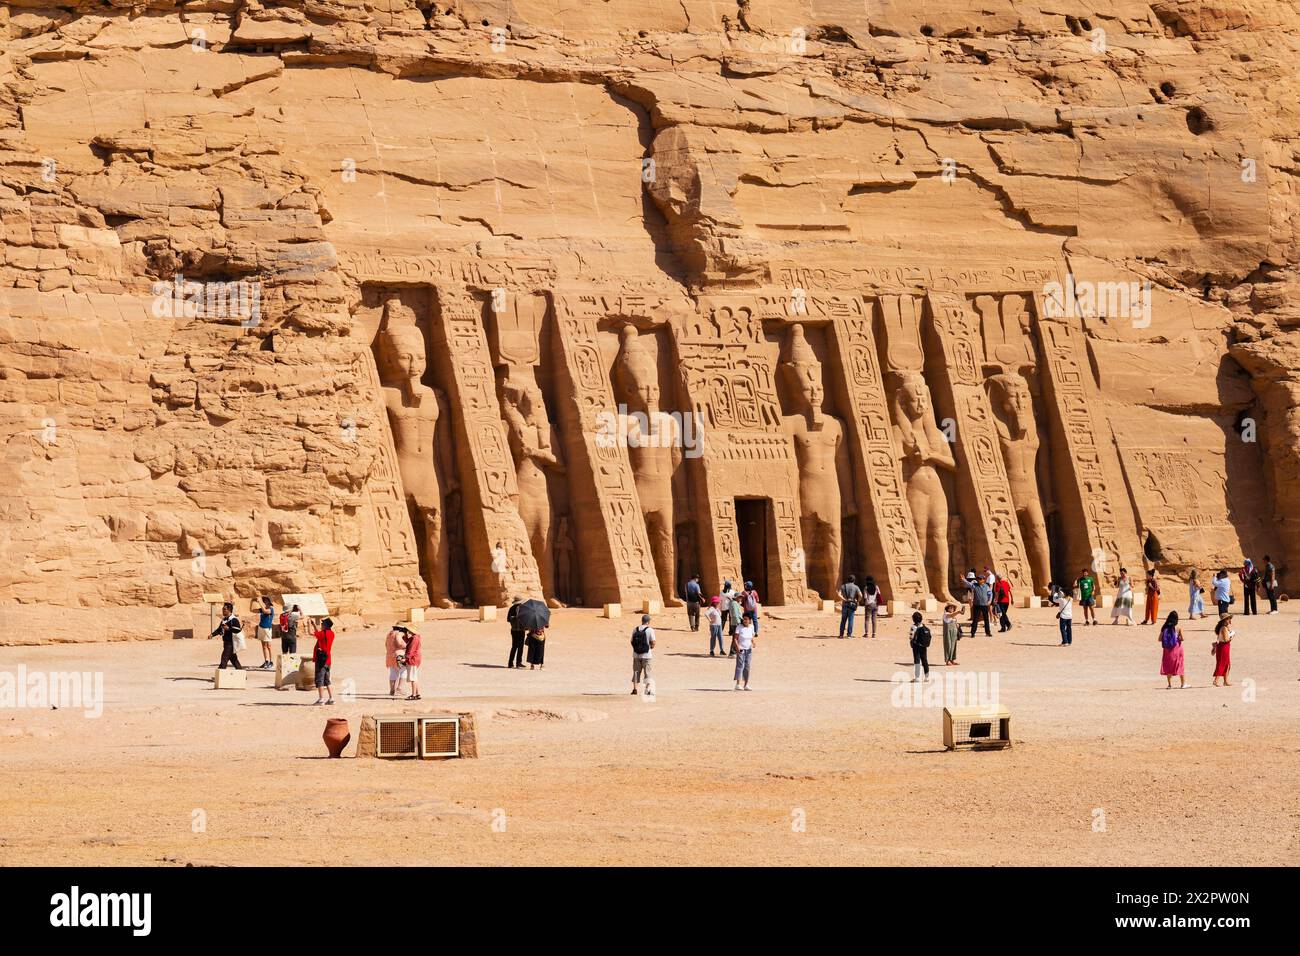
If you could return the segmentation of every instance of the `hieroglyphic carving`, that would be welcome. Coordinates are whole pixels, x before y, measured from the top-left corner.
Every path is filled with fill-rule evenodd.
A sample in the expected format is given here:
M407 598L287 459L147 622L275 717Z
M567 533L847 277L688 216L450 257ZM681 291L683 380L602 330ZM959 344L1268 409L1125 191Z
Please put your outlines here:
M910 600L923 596L928 590L914 523L904 492L902 477L897 458L871 317L859 307L854 313L837 316L832 322L833 338L845 376L851 413L848 417L856 437L854 444L858 457L856 468L868 498L870 512L876 526L884 568L877 577L891 599Z
M964 297L949 293L932 292L929 296L933 324L944 355L941 378L955 416L955 447L960 465L957 472L959 496L968 507L962 508L967 524L967 539L977 562L984 559L1016 588L1032 591L1032 581L994 419L983 384L981 336L977 317L969 310Z
M1037 355L1029 330L1025 296L1010 294L1001 296L981 295L974 299L983 338L985 383L1007 473L1007 477L1033 581L1038 592L1045 592L1051 576L1050 549L1045 515L1052 512L1049 442L1042 441L1036 403L1041 397ZM1045 508L1042 494L1048 494Z
M391 597L400 603L422 604L427 598L426 586L420 577L415 541L400 482L396 452L388 428L378 427L372 431L377 435L371 469L364 487L362 517L362 558L382 572L378 577L388 589ZM381 404L382 387L373 354L366 348L358 351L352 367L354 381L362 383L362 393L373 396L377 406ZM360 423L353 421L352 428Z
M1038 332L1045 364L1044 387L1058 431L1063 436L1069 468L1064 480L1058 478L1058 492L1073 512L1064 515L1069 533L1083 536L1074 542L1075 552L1086 549L1087 554L1071 554L1070 566L1091 562L1099 572L1115 574L1120 566L1141 567L1140 550L1136 536L1136 525L1108 422L1098 419L1095 410L1103 406L1090 371L1083 331L1066 320L1045 318L1041 295L1034 295L1034 325Z
M516 592L542 597L540 576L518 508L519 494L515 471L498 399L490 353L483 329L482 305L463 289L439 287L437 293L440 333L449 360L445 381L453 393L452 407L456 410L458 446L463 450L460 463L471 572L476 601L503 604Z
M741 557L734 502L737 495L769 499L777 554L769 554L767 604L803 603L812 599L803 576L806 559L799 521L797 466L789 437L778 437L783 421L775 387L774 361L763 335L762 314L776 307L751 296L739 297L721 296L701 299L695 312L676 318L671 327L682 386L705 435L700 484L713 525L701 528L701 569L707 586L740 579Z
M616 303L595 296L557 294L553 298L558 343L563 360L558 369L561 420L564 424L576 508L585 502L586 510L576 522L584 579L584 599L591 603L628 603L661 597L627 449L619 442L609 440L608 417L602 429L602 416L615 416L616 410L598 339L597 322L607 311L627 316L627 310L646 307L641 303Z

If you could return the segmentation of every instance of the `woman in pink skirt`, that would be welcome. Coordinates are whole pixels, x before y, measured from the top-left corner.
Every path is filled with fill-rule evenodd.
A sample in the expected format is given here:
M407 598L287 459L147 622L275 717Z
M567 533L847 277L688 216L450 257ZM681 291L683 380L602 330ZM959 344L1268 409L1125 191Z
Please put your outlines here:
M1223 686L1230 686L1229 680L1230 664L1230 644L1236 632L1231 628L1232 615L1226 614L1221 616L1215 627L1215 641L1211 648L1216 661L1213 684L1219 687L1219 679L1223 679Z
M1167 688L1172 688L1172 678L1177 675L1180 680L1180 688L1185 687L1183 636L1178 623L1178 613L1174 610L1168 616L1160 632L1160 640L1162 651L1161 675L1167 677Z

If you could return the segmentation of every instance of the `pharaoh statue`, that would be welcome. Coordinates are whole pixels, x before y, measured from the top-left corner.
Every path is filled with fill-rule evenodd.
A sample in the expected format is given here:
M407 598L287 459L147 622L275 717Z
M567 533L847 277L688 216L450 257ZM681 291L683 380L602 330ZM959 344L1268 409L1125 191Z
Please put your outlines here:
M795 404L795 414L784 416L783 429L793 440L798 471L801 534L805 551L808 584L825 599L833 598L837 590L842 558L841 524L843 514L856 514L850 463L841 420L823 411L824 388L821 364L806 339L801 325L795 323L790 330L788 356L778 368L787 382L789 394ZM847 494L847 502L842 503L841 491Z
M519 497L518 508L540 575L543 593L551 607L558 607L561 603L556 599L550 536L551 532L552 510L547 473L564 474L564 468L552 447L551 428L541 391L533 377L531 369L508 365L502 389L504 415L508 428L510 447L516 468Z
M950 445L934 421L928 388L919 371L904 372L893 402L893 415L902 445L903 473L907 498L922 549L928 579L933 595L942 601L949 597L948 501L939 470L955 472L956 466Z
M416 324L414 311L394 295L385 300L382 330L377 345L382 389L406 501L417 523L433 607L454 607L450 594L448 531L444 500L456 487L446 396L422 382L427 366L425 336Z
M636 327L628 322L620 330L620 349L613 366L613 378L617 398L626 408L626 432L630 463L645 523L659 587L665 606L680 606L675 586L673 474L680 458L676 420L660 412L659 367L650 351L640 340Z
M571 529L572 520L568 514L558 518L554 544L555 560L555 582L557 597L562 601L572 604L579 600L575 587L575 545Z
M1028 555L1032 577L1037 588L1043 589L1051 578L1049 545L1045 518L1040 496L1040 442L1029 386L1023 377L1014 373L1001 373L988 377L987 385L1011 492L1021 533Z

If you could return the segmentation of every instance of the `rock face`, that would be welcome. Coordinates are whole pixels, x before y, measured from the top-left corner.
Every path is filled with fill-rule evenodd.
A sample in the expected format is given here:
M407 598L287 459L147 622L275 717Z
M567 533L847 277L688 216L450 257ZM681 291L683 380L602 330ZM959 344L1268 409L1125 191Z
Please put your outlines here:
M552 0L67 3L21 0L0 14L0 642L158 638L207 621L201 595L322 592L336 613L506 602L514 592L592 606L666 599L697 569L706 588L749 577L770 605L829 597L841 572L873 573L891 599L944 595L965 566L992 563L1024 593L1082 568L1215 568L1270 553L1286 578L1300 535L1300 310L1296 305L1300 9L1280 0L809 2L562 3Z

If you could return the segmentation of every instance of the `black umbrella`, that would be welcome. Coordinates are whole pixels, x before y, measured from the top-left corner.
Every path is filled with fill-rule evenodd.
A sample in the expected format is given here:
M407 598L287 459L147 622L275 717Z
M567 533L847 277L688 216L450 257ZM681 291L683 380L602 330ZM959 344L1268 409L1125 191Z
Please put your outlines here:
M549 624L551 614L550 610L542 600L531 599L520 604L514 624L519 628L532 631L546 628Z

